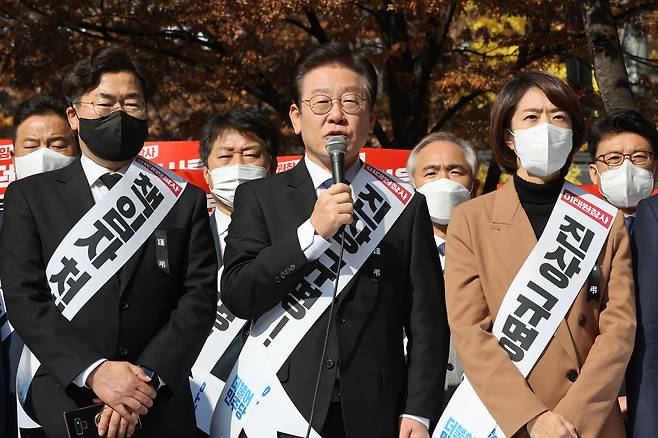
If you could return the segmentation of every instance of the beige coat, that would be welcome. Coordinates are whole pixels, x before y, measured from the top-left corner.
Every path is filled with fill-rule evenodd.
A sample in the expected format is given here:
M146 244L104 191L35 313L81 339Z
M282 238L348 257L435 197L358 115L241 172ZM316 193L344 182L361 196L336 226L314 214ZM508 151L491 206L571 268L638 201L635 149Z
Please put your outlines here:
M447 238L446 259L446 303L453 341L466 374L478 395L507 436L525 436L525 423L546 410L560 414L573 424L582 438L625 438L624 426L616 399L633 348L636 321L633 279L628 236L621 212L617 215L598 261L601 268L601 299L587 301L586 285L582 288L573 305L526 381L490 332L502 301L512 281L536 243L533 229L521 205L512 178L502 189L470 201L453 210Z

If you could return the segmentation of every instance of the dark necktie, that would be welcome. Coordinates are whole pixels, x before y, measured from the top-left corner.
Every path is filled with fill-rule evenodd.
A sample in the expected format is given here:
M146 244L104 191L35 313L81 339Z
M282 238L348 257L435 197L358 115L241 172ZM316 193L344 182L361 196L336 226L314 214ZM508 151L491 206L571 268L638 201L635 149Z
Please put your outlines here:
M440 256L445 257L445 241L438 246L438 249Z
M122 175L118 173L106 173L99 178L104 185L110 190L117 184L122 177ZM117 270L117 272L108 280L107 284L111 285L118 293L120 291L121 283L120 275L122 270L122 267Z
M628 216L624 218L624 222L626 227L629 234L629 235L632 233L634 224L635 217L633 216Z
M322 183L319 188L323 188L326 189L330 188L333 184L333 178L329 178ZM345 179L345 184L350 185L350 181L346 180Z
M122 175L118 173L106 173L99 178L104 185L110 190L117 184L122 177Z

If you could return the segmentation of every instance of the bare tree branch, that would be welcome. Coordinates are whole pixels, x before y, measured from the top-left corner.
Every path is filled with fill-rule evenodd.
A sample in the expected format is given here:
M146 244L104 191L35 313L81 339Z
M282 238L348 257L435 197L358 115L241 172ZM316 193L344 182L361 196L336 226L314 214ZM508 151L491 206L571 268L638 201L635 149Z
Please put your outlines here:
M311 33L317 39L319 43L326 43L330 41L319 20L313 9L306 7L305 12L306 16L309 21L310 25Z
M429 132L434 132L440 130L445 124L450 119L470 102L485 92L485 90L477 89L466 95L461 96L459 100L452 106L445 111Z
M655 0L651 0L643 2L638 2L637 0L634 2L629 2L630 6L626 8L622 11L614 15L613 16L616 22L624 21L625 20L632 16L646 12L658 10L658 4Z

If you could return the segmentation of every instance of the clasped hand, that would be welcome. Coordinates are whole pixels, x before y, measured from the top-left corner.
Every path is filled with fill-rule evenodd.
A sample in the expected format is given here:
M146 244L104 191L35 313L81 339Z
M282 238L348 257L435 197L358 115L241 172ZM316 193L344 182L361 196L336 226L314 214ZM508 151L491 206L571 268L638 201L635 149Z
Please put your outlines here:
M118 438L131 437L135 430L139 417L146 414L153 404L157 394L154 388L149 385L150 379L141 368L128 362L110 361L105 361L90 374L87 380L87 385L93 390L97 397L94 401L106 403L98 422L98 436L105 436L106 432L108 438Z

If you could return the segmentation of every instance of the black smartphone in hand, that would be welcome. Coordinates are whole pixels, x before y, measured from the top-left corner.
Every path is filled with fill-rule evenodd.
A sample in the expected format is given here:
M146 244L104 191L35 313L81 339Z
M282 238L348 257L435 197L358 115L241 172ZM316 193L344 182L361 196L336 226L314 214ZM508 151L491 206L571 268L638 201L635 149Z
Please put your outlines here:
M98 438L97 418L99 418L105 404L101 403L65 412L63 413L69 438ZM141 419L138 419L136 430L141 429Z

